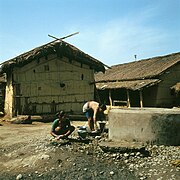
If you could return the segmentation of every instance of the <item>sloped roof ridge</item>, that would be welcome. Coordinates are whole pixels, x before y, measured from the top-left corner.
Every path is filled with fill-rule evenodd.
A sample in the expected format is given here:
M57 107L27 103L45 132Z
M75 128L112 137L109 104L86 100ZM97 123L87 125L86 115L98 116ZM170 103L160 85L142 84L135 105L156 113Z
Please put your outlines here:
M178 55L179 54L180 56L180 52L177 52L173 53L165 55L156 56L148 58L141 59L134 61L129 62L121 64L112 65L111 68L112 68L123 65L135 63L143 61L150 61L156 58L163 58L168 57L174 55Z
M169 68L180 62L180 52L176 53L174 53L167 55L163 56L159 56L155 57L127 63L111 66L111 69L107 69L105 72L105 74L100 74L100 73L95 76L96 78L96 82L120 80L136 79L151 78L156 78L163 73Z
M73 49L82 53L83 53L83 54L88 56L94 60L96 60L98 63L98 60L97 60L91 56L85 53L73 45L69 43L65 42L67 41L60 40L62 41L58 40L54 40L54 41L49 42L40 46L34 48L23 53L22 53L19 55L13 58L11 58L8 60L0 64L3 64L7 62L12 61L15 59L19 58L23 58L27 56L32 53L33 54L37 53L38 50L39 52L39 50L44 48L47 47L53 46L62 42L63 43L67 46L68 45Z
M79 49L73 45L62 40L55 40L50 42L32 49L6 61L0 64L2 65L6 65L6 67L13 64L23 63L24 62L28 63L29 59L30 61L36 57L39 57L40 53L41 55L48 52L55 52L58 45L65 47L66 47L71 50L71 54L76 59L80 59L80 61L83 61L85 63L90 64L98 71L103 71L104 73L105 69L104 66L105 66L102 62L96 59L84 52ZM66 56L69 52L67 49L66 54ZM77 56L79 58L76 58ZM87 60L85 61L82 60Z

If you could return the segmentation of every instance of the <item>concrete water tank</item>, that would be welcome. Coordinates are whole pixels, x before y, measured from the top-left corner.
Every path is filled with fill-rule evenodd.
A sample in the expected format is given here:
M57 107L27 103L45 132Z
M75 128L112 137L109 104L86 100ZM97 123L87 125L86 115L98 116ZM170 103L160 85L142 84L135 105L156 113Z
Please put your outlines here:
M143 109L138 108L122 109L118 108L116 109L111 109L108 114L109 128L109 139L116 141L120 141L124 140L133 142L133 141L151 144L164 145L180 145L180 109L178 108L171 109L157 108L141 108Z

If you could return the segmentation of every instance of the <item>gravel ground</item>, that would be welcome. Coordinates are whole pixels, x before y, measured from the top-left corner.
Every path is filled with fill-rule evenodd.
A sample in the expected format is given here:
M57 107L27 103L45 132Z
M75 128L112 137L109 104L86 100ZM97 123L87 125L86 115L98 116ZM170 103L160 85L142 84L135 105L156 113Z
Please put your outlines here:
M64 142L64 144L50 141L50 137L49 132L51 127L51 123L34 123L31 125L21 125L3 124L0 128L0 179L4 180L17 179L65 179L69 180L73 179L82 180L99 180L103 179L124 180L144 179L161 180L176 180L180 179L180 174L179 172L180 168L178 163L180 159L180 146L146 146L146 155L140 151L133 152L123 152L105 151L100 148L99 143L104 141L108 141L108 134L103 132L102 136L90 137L84 142L77 140L77 130L72 136L70 142ZM79 125L83 122L73 122L75 126Z
M135 176L142 180L144 179L161 180L167 179L168 180L173 180L180 179L180 171L179 173L180 167L180 147L170 146L160 146L155 145L151 146L146 146L146 150L150 153L149 154L148 156L143 154L139 152L134 152L121 154L117 153L112 155L116 161L116 157L117 157L124 161L128 169L132 172L134 172Z

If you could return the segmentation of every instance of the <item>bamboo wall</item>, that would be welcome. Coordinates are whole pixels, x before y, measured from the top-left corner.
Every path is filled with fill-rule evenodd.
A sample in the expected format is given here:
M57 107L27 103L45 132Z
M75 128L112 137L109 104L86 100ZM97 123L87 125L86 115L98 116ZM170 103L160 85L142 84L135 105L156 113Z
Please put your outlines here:
M82 107L83 103L87 100L94 99L94 85L89 83L94 81L94 71L88 66L72 60L72 61L64 57L60 58L55 55L51 55L46 58L42 58L38 60L32 62L22 67L14 68L13 76L14 80L14 93L16 97L15 103L17 108L18 114L26 114L28 113L37 114L54 113L60 110L71 111L78 113L82 112Z

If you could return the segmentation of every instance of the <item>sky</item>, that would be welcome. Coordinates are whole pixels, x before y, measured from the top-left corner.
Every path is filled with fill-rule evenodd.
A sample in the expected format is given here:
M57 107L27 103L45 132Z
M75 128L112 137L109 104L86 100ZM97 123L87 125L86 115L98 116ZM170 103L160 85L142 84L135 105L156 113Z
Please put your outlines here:
M64 40L75 46L87 54L99 60L109 66L130 62L135 60L135 55L137 60L143 59L175 53L180 51L180 0L0 0L0 63L15 57L23 53L54 40L47 35L49 34L59 38L79 31L79 34L70 37Z

